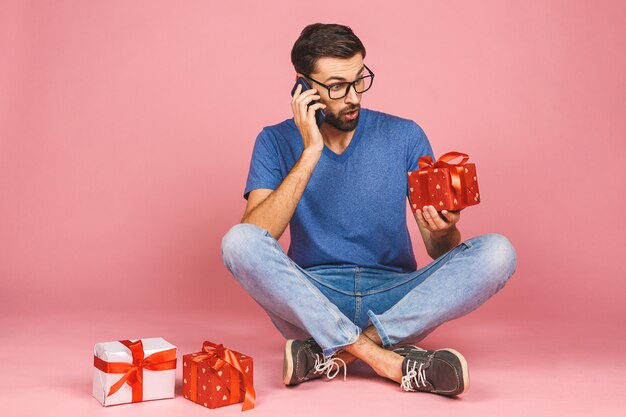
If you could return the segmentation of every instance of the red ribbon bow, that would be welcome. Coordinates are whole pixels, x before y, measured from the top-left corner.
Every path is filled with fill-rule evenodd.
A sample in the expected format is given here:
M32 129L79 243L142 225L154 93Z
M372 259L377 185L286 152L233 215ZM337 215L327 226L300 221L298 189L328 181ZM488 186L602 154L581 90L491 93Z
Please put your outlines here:
M133 359L132 363L118 362L106 362L94 355L94 366L103 372L111 374L124 374L121 379L111 386L107 397L115 393L127 382L132 389L132 402L140 402L143 398L143 369L159 371L157 370L168 370L176 368L176 348L171 349L155 353L145 358L142 341L131 342L130 340L120 340L119 342L126 346L130 350Z
M198 363L208 360L211 368L216 371L220 370L224 365L229 364L233 370L241 374L245 391L245 395L242 408L243 411L254 408L256 396L252 381L249 374L243 371L239 360L236 356L234 352L220 344L215 344L206 340L203 344L202 353L194 354L191 363L191 370L190 399L195 402L197 398L197 367ZM230 376L230 403L233 404L239 402L240 396L240 380L239 375L235 374Z
M462 205L467 205L468 196L463 190L467 188L465 178L463 165L469 160L469 156L467 154L453 151L443 154L434 164L431 156L421 156L418 160L419 171L418 174L425 177L428 173L427 169L442 168L448 168L449 174L450 172L451 185L460 201ZM462 160L456 164L450 164L448 162L457 158L462 156ZM420 181L420 183L427 185L427 181Z

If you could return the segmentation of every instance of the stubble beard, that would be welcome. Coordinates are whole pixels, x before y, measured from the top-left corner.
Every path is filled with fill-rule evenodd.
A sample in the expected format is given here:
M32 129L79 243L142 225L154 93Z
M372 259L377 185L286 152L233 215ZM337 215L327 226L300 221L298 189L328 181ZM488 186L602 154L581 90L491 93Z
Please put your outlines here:
M356 129L361 114L359 105L350 109L343 111L337 116L332 113L326 113L325 122L332 126L336 129L343 132L350 132ZM342 115L356 111L354 110L358 110L359 112L356 118L352 120L348 120L342 119Z

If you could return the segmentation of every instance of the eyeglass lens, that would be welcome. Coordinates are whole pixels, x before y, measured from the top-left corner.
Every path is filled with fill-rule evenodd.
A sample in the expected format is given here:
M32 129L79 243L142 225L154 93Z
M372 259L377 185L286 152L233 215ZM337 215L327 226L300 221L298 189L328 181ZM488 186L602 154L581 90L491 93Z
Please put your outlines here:
M330 95L332 99L345 97L348 93L347 88L352 83L345 82L341 83L332 84L329 89ZM353 83L355 90L358 94L366 91L371 87L373 78L371 75L360 78Z

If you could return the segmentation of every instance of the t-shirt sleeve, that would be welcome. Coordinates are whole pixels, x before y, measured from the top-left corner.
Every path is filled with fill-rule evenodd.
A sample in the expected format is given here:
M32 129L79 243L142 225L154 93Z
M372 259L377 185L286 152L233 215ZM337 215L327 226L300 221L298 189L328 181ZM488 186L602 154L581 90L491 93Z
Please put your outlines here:
M252 155L247 179L243 197L247 200L250 192L255 189L263 188L270 189L276 189L280 184L283 179L280 166L280 158L276 146L273 142L271 136L267 130L263 129L256 139Z
M428 155L432 157L434 162L436 160L430 143L422 128L416 122L411 122L411 124L407 140L408 142L408 148L406 166L407 173L418 170L418 161L420 156L426 156ZM407 198L409 195L408 181L407 182Z

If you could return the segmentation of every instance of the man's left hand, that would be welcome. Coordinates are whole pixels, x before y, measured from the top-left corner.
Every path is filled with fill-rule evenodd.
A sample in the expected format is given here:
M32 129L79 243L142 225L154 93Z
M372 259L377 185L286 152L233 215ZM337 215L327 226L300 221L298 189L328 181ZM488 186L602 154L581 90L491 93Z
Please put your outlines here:
M436 235L445 235L456 227L455 225L460 221L460 211L451 211L445 210L441 211L441 217L434 207L432 206L424 206L422 210L417 209L415 213L415 217L421 226Z

